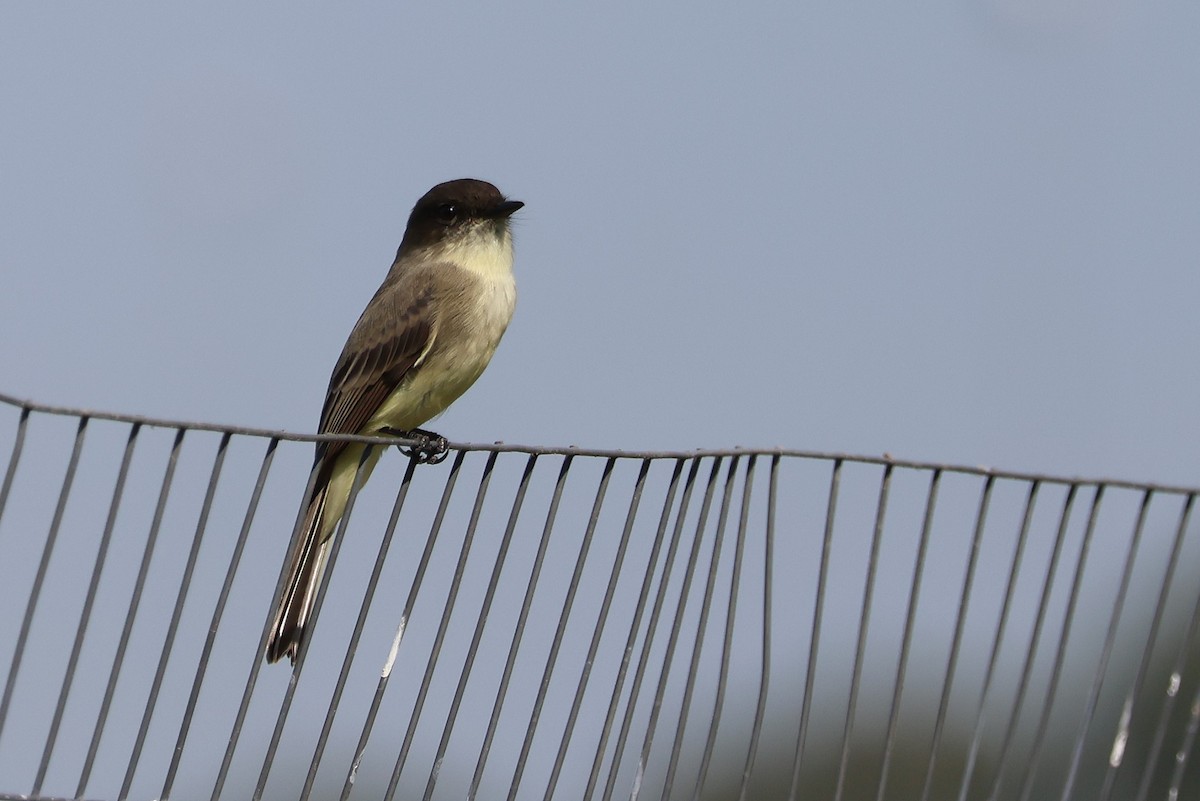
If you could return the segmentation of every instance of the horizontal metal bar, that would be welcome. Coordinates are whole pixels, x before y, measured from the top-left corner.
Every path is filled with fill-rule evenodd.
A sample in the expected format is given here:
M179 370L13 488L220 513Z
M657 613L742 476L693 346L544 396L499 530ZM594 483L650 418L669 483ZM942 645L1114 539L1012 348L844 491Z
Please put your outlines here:
M740 447L709 449L648 451L495 443L466 443L450 442L449 447L459 451L584 456L625 459L695 459L708 457L775 456L870 464L1048 483L1077 487L1105 485L1116 488L1147 490L1172 494L1200 494L1200 486L1135 481L1108 477L1069 476L1001 469L985 466L934 462L899 458L890 454L868 455L786 448L758 448ZM345 442L407 446L419 443L405 438L322 434L308 434L252 427L226 425L197 421L185 421L50 405L35 402L0 393L0 402L25 410L48 414L141 424L145 426L204 431L306 442Z

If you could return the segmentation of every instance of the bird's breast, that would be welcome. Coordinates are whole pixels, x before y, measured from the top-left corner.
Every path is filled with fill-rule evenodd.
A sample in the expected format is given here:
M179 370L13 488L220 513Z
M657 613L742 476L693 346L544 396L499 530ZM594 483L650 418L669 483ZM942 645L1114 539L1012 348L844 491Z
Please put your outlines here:
M439 415L477 380L489 363L511 319L515 306L515 283L510 276L474 277L467 290L441 308L432 346L421 363L384 403L372 421L377 428L412 429Z

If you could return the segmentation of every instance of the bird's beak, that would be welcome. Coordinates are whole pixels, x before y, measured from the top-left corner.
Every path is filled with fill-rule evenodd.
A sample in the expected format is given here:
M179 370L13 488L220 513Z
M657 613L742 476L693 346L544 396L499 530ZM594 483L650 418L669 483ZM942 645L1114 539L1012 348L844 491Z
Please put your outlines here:
M491 209L491 217L498 219L504 219L509 217L514 213L525 205L523 202L514 200L506 200Z

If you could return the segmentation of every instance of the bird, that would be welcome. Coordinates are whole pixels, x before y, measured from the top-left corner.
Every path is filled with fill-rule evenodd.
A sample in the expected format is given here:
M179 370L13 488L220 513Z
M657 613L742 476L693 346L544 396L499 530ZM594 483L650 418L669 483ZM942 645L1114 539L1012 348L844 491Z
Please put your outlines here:
M333 369L318 426L319 434L402 436L417 443L410 455L419 461L436 461L446 453L446 439L418 427L442 413L477 380L489 363L512 318L516 302L511 216L525 204L505 197L493 184L478 179L459 179L438 184L425 193L413 207L391 269L355 324ZM364 456L365 444L324 440L316 444L311 489L303 500L302 526L288 557L287 572L277 604L264 656L270 664L288 656L293 666L308 635L312 611L323 577L338 522L344 511L361 462L365 483L384 448L374 447Z

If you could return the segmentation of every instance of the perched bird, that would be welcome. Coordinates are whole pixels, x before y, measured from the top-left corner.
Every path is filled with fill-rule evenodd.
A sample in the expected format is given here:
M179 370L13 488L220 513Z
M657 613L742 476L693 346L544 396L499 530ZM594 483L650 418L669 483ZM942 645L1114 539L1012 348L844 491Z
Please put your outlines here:
M428 460L431 448L445 450L445 440L417 428L442 412L473 384L487 366L512 317L516 298L510 218L524 203L507 199L491 183L463 178L434 186L415 204L391 269L354 327L333 370L318 428L320 433L409 436L427 446L413 453ZM287 655L294 664L304 638L338 522L343 513L366 445L324 441L316 446L313 489L306 499L301 534L294 547L266 649L266 659L273 663ZM363 464L364 482L380 456L381 448L374 447Z

